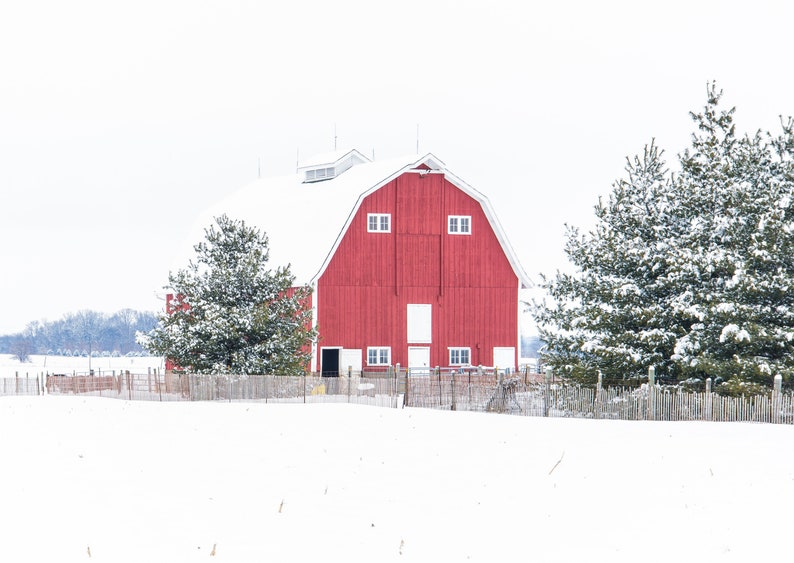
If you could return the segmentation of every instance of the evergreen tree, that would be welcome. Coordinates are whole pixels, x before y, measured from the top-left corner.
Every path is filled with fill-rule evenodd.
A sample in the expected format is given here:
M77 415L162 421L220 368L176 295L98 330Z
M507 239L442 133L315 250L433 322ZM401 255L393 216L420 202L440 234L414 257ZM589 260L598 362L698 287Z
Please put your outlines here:
M195 373L271 374L283 375L304 373L310 356L310 344L316 333L310 326L311 312L308 307L309 287L291 289L294 279L288 266L271 270L267 268L269 256L267 236L257 229L223 215L215 219L216 224L205 230L205 240L195 245L196 258L190 261L187 268L169 274L169 287L184 305L162 315L158 326L141 339L141 343L152 352L167 357L183 368Z
M690 147L679 156L680 172L672 175L665 167L661 153L652 142L642 156L627 161L627 178L616 182L606 204L599 202L595 209L597 224L593 231L584 235L569 227L566 250L575 272L542 279L551 302L534 303L533 312L547 346L544 359L548 366L579 381L594 382L600 370L607 382L637 381L646 376L649 365L655 367L660 378L671 382L700 381L709 376L720 382L771 385L775 373L783 375L785 384L794 384L794 257L791 252L794 235L794 125L789 119L778 137L762 133L736 138L732 110L719 109L721 93L711 84L704 112L691 114L697 128Z

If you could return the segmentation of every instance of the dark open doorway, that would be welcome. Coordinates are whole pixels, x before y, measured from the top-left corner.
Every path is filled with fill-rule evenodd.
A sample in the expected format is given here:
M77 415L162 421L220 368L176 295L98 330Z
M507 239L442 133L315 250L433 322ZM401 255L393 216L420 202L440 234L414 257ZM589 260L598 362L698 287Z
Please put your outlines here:
M321 375L324 377L338 377L339 374L340 348L324 348L321 352Z

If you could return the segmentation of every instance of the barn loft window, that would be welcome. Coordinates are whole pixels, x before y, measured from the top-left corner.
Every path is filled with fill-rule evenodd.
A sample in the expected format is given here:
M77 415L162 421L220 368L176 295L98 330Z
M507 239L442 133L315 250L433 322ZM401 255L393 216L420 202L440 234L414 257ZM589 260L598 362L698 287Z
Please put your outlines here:
M471 216L454 216L448 216L448 234L464 234L466 235L471 234Z
M449 366L463 366L470 365L470 348L466 347L464 348L449 348Z
M391 218L390 214L368 214L367 218L367 228L368 232L390 232Z
M333 167L329 167L325 168L313 169L306 171L305 182L312 182L324 180L332 178L335 176L335 171Z
M367 347L367 362L369 366L378 365L390 365L391 359L391 347Z
M407 304L407 339L409 343L432 343L432 304Z

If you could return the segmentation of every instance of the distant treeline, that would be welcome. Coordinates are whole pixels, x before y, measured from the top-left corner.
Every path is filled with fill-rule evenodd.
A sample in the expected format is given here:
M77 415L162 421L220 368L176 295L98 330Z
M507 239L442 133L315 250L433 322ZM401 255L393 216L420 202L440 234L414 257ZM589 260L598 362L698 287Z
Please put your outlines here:
M159 323L156 313L136 311L131 309L123 309L111 315L95 311L85 310L65 315L62 319L50 322L44 321L34 321L28 324L22 333L0 336L0 353L13 354L23 359L32 354L40 354L74 356L91 356L142 354L146 353L136 341L136 332L149 332ZM538 357L539 349L545 344L536 336L521 336L521 357Z
M136 341L136 332L148 332L158 324L157 314L150 312L143 312L130 309L123 309L111 315L95 311L85 310L65 315L62 319L50 322L44 321L34 321L28 324L23 332L11 335L0 336L0 353L13 354L23 360L32 354L40 354L74 356L87 356L141 354L143 350Z

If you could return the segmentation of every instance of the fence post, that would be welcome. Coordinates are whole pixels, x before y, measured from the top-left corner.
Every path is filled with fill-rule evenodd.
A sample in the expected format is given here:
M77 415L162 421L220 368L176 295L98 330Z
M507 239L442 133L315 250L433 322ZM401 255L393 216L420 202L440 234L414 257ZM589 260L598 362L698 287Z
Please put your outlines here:
M306 401L306 385L307 387L306 380L306 376L304 373L302 377L303 379L303 402L305 405Z
M648 415L651 420L656 420L655 382L655 367L651 365L648 369L648 374L649 379L648 386Z
M441 375L440 368L441 367L437 366L435 368L435 372L437 376L439 393L439 407L443 406L442 405L442 396L441 379Z
M410 368L406 368L405 372L404 389L404 402L403 406L409 406L409 384L410 386L409 377ZM399 362L396 367L398 375L399 377L400 365Z
M546 367L544 375L544 389L543 412L543 416L548 418L549 406L550 384L553 369L550 367Z
M393 366L390 364L387 368L387 378L386 387L390 404L393 399L395 402L396 407L396 392L393 385ZM378 388L376 388L376 396L377 394ZM363 366L362 369L363 372Z
M703 419L711 422L713 414L712 389L712 380L710 377L705 380L706 385L705 396L704 400Z
M771 422L776 424L781 422L781 416L782 380L782 374L777 374L774 378L774 382L772 398L772 413Z
M598 376L596 388L595 393L595 412L594 414L596 419L600 419L601 415L601 398L603 382L603 375L601 371L602 370L598 370Z
M451 380L451 391L452 395L451 410L455 411L456 409L455 388L455 370L452 371Z
M471 366L469 366L469 376L468 385L466 385L467 390L469 393L469 406L466 408L471 409Z

